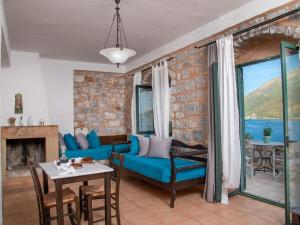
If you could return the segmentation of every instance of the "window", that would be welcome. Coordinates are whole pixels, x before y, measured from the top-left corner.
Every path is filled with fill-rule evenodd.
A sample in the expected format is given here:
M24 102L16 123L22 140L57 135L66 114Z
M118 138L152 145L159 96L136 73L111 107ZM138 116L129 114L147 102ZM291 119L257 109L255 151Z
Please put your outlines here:
M152 86L138 85L136 87L136 112L137 124L136 122L137 129L137 133L142 134L147 134L154 133L153 111L153 101Z

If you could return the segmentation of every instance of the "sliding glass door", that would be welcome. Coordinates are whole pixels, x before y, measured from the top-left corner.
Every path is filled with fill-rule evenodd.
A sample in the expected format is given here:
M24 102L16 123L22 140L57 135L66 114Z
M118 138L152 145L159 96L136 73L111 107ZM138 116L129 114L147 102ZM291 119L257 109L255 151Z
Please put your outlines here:
M291 214L299 212L300 202L300 77L299 48L294 44L286 42L281 42L282 81L284 116L284 128L285 146L284 150L285 154L285 162L286 180L285 184L286 200L286 224L291 224Z
M284 206L285 202L285 187L283 141L283 121L281 73L281 65L280 56L250 62L237 66L236 70L240 119L240 129L242 156L241 181L240 191L248 196L274 204ZM266 129L271 130L269 140L265 140L264 133Z

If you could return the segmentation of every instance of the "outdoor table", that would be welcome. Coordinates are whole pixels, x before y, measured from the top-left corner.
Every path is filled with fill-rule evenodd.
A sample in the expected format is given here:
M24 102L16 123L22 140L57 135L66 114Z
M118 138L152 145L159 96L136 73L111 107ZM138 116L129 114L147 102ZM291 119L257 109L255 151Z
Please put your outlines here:
M275 166L276 158L276 151L275 147L283 147L284 145L284 143L280 142L272 142L266 143L262 141L258 141L254 140L254 141L249 142L254 145L253 151L255 150L256 146L261 146L263 150L264 151L271 152L272 154L272 164L269 166L271 166L270 170L271 169L273 176L274 179L276 176L276 170ZM257 169L259 168L255 168L255 170ZM254 153L253 154L254 156Z
M110 177L113 169L97 162L90 164L83 164L83 168L76 169L76 173L65 175L61 175L56 167L53 162L45 162L38 165L42 168L43 174L43 180L44 192L47 194L49 189L48 184L48 176L55 184L56 197L57 207L56 206L57 214L57 225L64 225L63 207L62 194L62 185L67 184L78 182L84 182L89 180L93 180L100 179L104 177L105 189L106 196L105 199L105 225L111 225L111 181Z

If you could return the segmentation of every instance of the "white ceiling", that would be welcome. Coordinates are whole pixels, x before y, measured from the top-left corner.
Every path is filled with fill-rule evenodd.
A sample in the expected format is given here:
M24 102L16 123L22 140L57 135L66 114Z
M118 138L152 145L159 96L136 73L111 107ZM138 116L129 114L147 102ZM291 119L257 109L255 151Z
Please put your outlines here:
M41 57L101 63L109 63L106 59L99 55L98 51L103 48L110 24L111 24L115 5L113 0L4 0L5 9L11 46L12 50L39 52ZM122 0L120 5L121 9L121 13L129 47L137 51L137 55L132 59L141 57L159 47L182 36L251 1L252 0L226 0L226 1L214 0Z

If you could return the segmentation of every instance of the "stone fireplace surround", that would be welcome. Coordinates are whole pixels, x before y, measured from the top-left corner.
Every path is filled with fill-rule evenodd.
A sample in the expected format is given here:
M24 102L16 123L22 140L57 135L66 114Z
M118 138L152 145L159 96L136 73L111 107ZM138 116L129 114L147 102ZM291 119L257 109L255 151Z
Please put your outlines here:
M52 161L58 158L58 126L54 125L50 125L48 126L25 126L21 127L17 126L11 127L1 127L1 153L2 175L3 179L7 178L7 142L11 142L11 140L17 140L28 139L32 140L35 139L39 140L44 139L45 153L45 158L44 156L45 161Z

